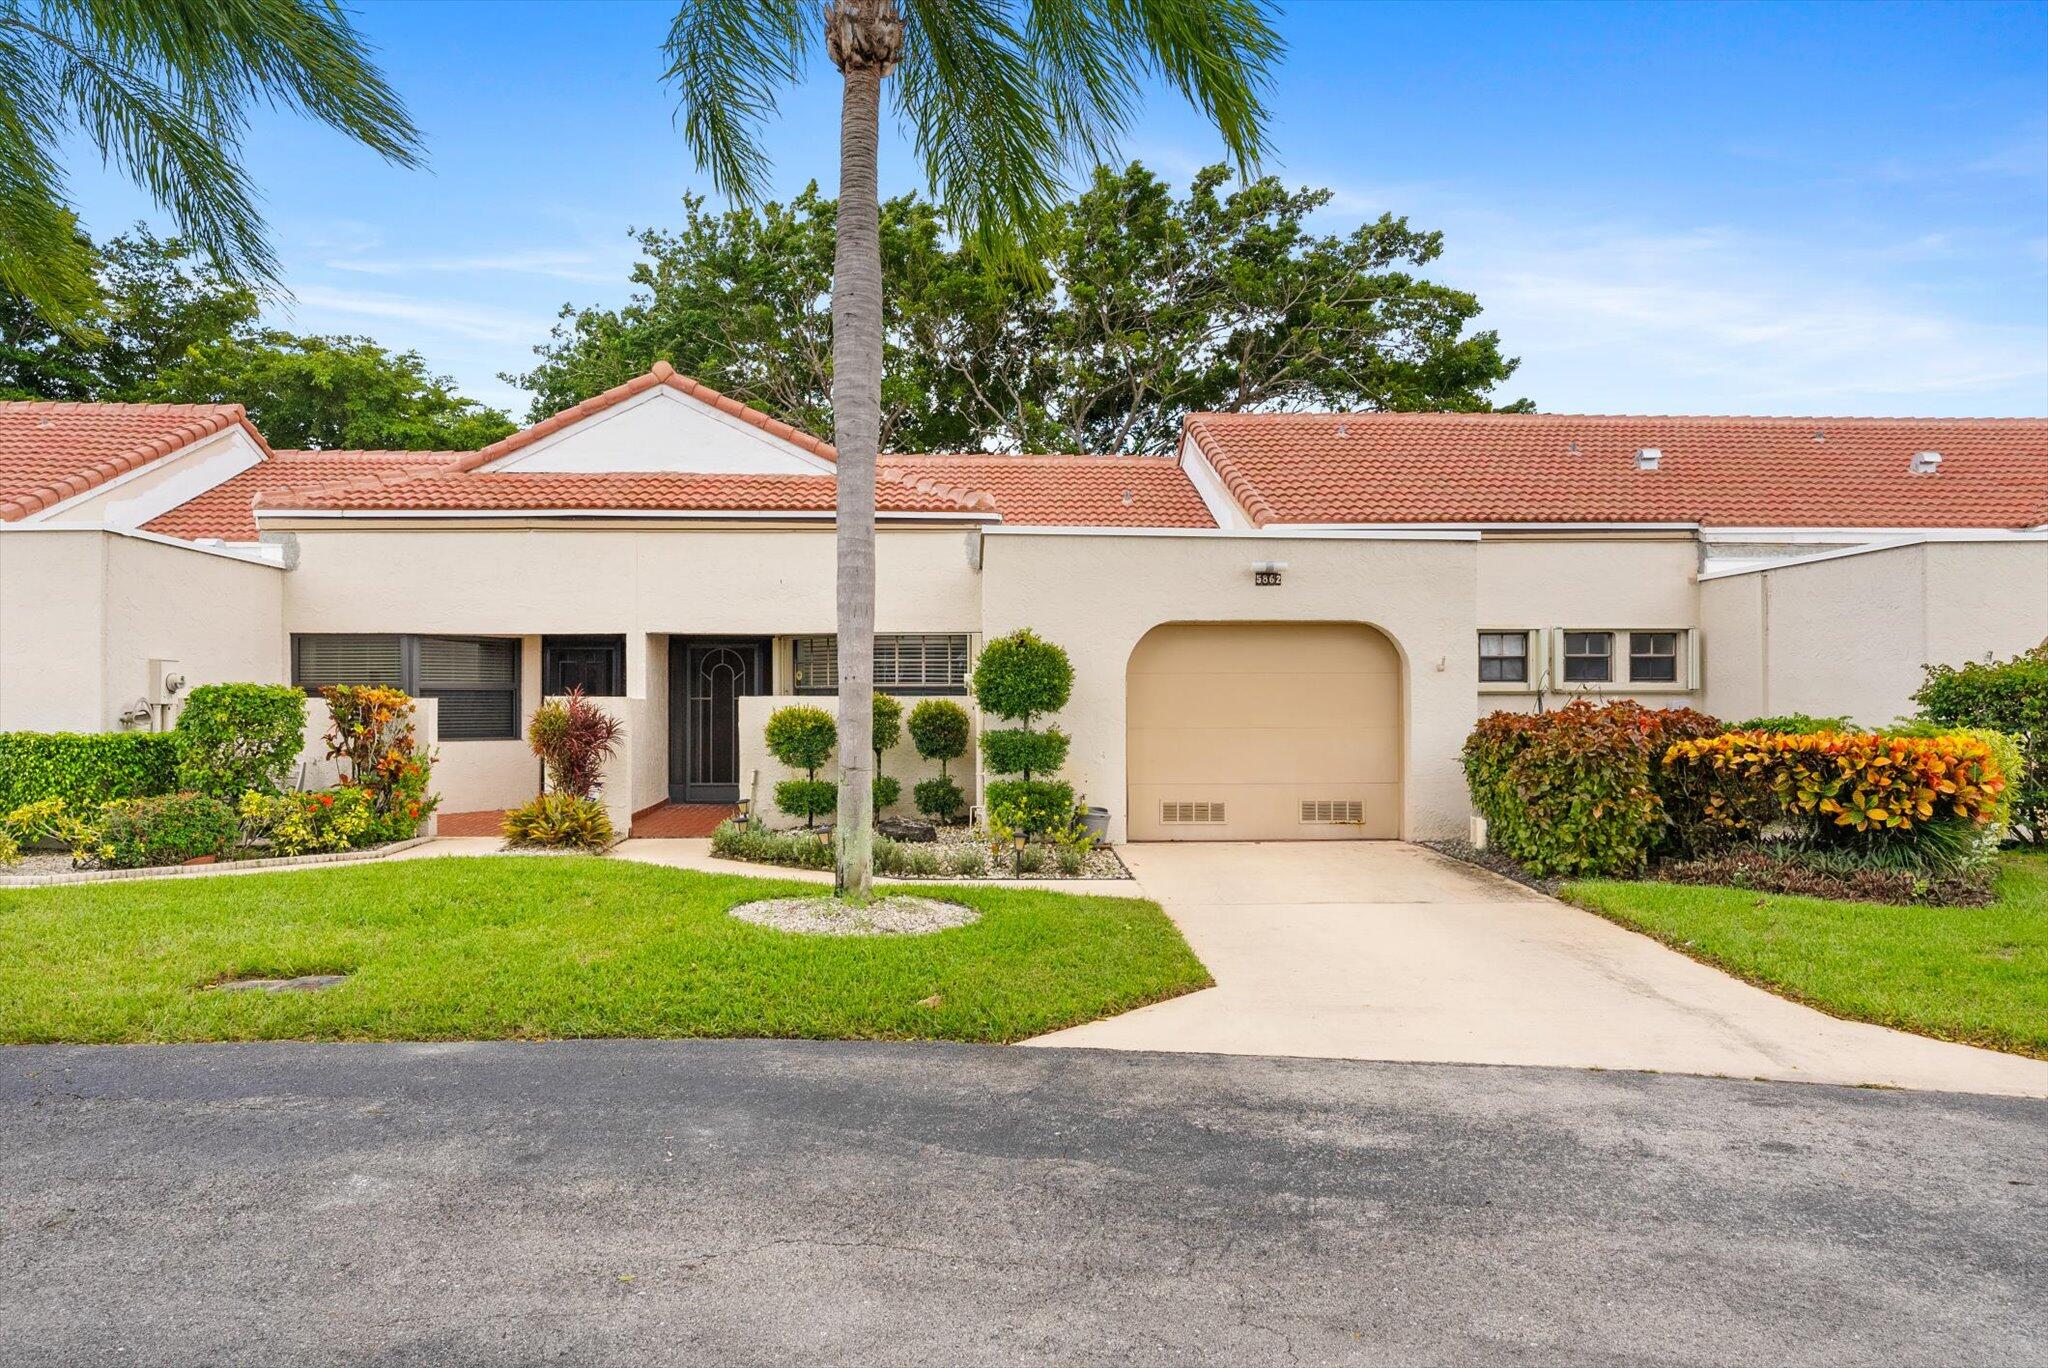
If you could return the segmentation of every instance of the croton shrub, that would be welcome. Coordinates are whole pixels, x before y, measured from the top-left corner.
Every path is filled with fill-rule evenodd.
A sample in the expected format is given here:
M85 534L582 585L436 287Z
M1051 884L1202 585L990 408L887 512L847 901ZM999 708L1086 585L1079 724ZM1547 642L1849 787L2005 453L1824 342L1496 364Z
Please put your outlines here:
M1856 732L1793 734L1735 732L1674 742L1663 759L1673 787L1688 794L1687 816L1704 828L1717 828L1729 839L1751 838L1770 826L1789 828L1803 843L1817 848L1842 847L1874 853L1886 848L1905 854L1918 849L1927 865L1951 864L2003 810L2006 781L1986 740L1961 733L1919 736Z
M373 844L412 838L439 800L427 792L433 756L419 745L415 733L413 700L401 690L380 686L326 686L319 691L330 709L330 722L325 735L326 756L339 764L344 784L362 789L370 799L372 822L364 843Z
M1974 662L1955 667L1940 665L1927 667L1925 681L1914 697L1924 719L1941 726L1994 729L2007 735L2020 749L2020 763L2008 772L2013 835L2038 844L2048 844L2048 641L2007 661Z
M1464 744L1463 761L1475 807L1487 821L1489 842L1535 874L1547 876L1603 875L1638 870L1668 831L1661 760L1673 742L1718 734L1723 725L1709 715L1687 708L1652 709L1630 701L1597 704L1581 700L1554 711L1531 713L1497 712L1482 719Z

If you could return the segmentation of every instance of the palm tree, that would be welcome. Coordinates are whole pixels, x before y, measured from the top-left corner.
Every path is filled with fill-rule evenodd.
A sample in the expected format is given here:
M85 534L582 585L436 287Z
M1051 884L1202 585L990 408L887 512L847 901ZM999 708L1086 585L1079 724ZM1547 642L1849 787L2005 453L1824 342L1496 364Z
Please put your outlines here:
M1264 0L828 0L820 17L811 0L682 0L666 46L687 144L721 190L742 202L759 197L769 167L757 137L782 85L797 82L820 44L842 77L841 168L833 290L833 411L838 460L837 573L840 780L835 833L836 886L840 897L863 903L871 897L872 859L870 746L875 567L875 461L879 442L884 338L876 176L882 82L901 67L893 92L895 112L921 153L930 187L959 232L982 247L991 263L1027 261L1072 170L1105 157L1136 112L1143 80L1161 79L1206 112L1242 171L1264 150L1262 90L1281 49Z
M26 299L32 309L56 326L76 330L96 299L91 258L67 202L58 146L68 134L84 134L108 162L139 182L228 276L249 283L276 283L276 264L238 152L251 106L259 102L291 108L333 127L399 165L419 164L420 137L339 7L330 0L0 0L0 286Z

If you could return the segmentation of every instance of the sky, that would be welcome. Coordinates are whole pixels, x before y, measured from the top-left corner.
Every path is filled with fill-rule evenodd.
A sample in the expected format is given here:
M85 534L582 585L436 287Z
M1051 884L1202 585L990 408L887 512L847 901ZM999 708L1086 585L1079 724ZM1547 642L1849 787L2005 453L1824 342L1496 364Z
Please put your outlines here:
M1279 21L1289 47L1271 94L1273 155L1263 170L1335 192L1317 227L1338 233L1387 211L1447 235L1430 277L1473 292L1520 368L1496 396L1553 412L2048 415L2048 4L1286 4ZM671 3L387 3L352 9L427 140L428 170L398 171L331 132L284 113L262 113L245 144L292 297L272 307L277 323L304 332L349 332L420 352L467 393L524 418L529 398L498 375L525 369L563 304L623 304L634 253L628 229L676 225L685 192L716 193L692 165L659 74ZM778 197L836 178L836 90L823 62L767 131ZM1174 95L1156 93L1120 149L1175 181L1221 156L1215 135ZM95 237L140 218L169 227L145 196L80 151L70 159L74 200ZM883 193L925 188L915 154L885 126Z

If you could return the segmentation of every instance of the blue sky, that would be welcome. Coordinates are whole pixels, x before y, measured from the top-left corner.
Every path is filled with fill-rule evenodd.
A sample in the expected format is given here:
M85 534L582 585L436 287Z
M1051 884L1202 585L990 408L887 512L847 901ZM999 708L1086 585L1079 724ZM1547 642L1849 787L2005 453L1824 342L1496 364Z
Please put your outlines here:
M1288 5L1281 20L1291 47L1274 92L1273 170L1291 182L1332 187L1332 232L1388 210L1448 234L1434 277L1475 292L1521 368L1500 398L1530 396L1546 411L1948 414L2048 414L2048 5L1366 5L1329 2ZM524 415L526 399L496 373L524 368L562 303L622 303L632 254L627 228L675 223L684 191L707 190L674 128L658 50L672 5L371 3L356 13L429 141L427 173L394 171L332 134L282 115L261 118L246 147L295 298L276 313L299 331L356 332L418 351L475 395ZM835 97L828 67L787 98L769 137L782 194L835 177ZM1197 117L1160 94L1123 148L1179 181L1218 151ZM133 188L81 163L73 187L89 228L103 236L138 216L162 222ZM884 192L921 187L916 160L899 141L883 159Z

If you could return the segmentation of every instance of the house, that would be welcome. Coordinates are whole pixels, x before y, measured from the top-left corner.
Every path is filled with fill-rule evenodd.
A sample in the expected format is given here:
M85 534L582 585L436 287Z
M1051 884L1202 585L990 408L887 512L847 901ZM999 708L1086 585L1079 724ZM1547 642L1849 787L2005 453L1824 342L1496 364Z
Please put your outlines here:
M1068 778L1111 813L1114 839L1422 838L1462 832L1469 812L1457 753L1477 715L1590 695L1699 706L1730 718L1808 710L1881 723L1907 711L1924 663L2010 654L2048 637L2048 420L1917 420L1424 414L1191 414L1170 457L885 455L878 469L877 683L896 695L959 694L979 641L1026 625L1068 648L1076 668ZM628 741L605 792L622 819L660 805L763 799L778 776L760 741L767 713L791 698L835 692L832 446L661 366L473 454L272 451L238 407L0 404L0 730L164 725L177 705L163 677L395 683L421 697L438 742L443 812L492 811L525 799L537 777L519 729L538 699L578 684L622 716ZM907 791L923 771L904 748L885 759Z

